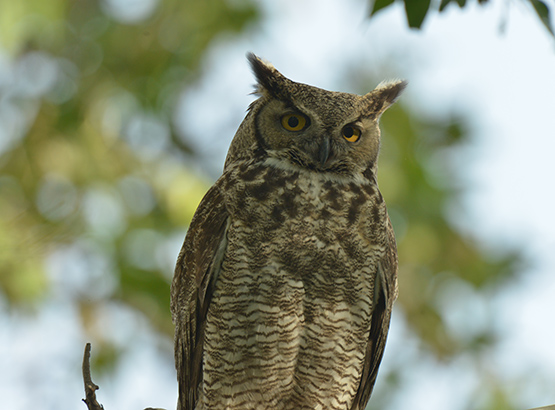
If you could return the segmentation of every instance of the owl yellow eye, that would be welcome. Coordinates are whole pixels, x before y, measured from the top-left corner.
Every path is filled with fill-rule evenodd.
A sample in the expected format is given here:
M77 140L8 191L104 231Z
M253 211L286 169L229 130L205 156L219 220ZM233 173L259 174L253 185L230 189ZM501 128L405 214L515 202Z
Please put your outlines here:
M361 135L361 130L355 127L349 125L345 127L344 127L342 131L342 134L345 139L350 142L357 142L359 139Z
M306 117L300 114L285 114L281 119L281 124L285 130L296 132L303 130L307 124L307 120Z

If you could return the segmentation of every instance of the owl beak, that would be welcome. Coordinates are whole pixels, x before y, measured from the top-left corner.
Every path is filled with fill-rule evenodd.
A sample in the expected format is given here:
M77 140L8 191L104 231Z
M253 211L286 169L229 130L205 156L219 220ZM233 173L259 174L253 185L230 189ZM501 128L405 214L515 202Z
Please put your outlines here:
M318 157L321 166L323 167L325 165L329 158L330 152L330 140L328 136L324 136L322 140L321 144L319 147L319 159Z

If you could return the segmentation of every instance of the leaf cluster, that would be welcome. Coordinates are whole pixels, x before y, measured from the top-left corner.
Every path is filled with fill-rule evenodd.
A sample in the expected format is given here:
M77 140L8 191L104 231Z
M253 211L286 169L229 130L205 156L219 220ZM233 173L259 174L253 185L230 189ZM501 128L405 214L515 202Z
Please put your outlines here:
M431 0L403 0L407 20L409 27L413 28L420 29L427 15L434 9L434 5ZM521 0L529 4L540 21L553 37L555 35L553 24L550 15L550 9L544 1L540 0ZM387 8L395 3L395 0L376 0L371 3L370 15L371 17L380 11ZM439 13L443 12L452 4L456 5L460 8L465 8L468 4L467 0L441 0L438 7ZM483 5L487 4L490 0L477 0L478 4Z
M97 349L97 363L113 364L123 346L113 338L107 322L114 310L132 312L132 317L142 317L155 330L171 338L173 331L169 311L169 286L176 256L186 228L199 201L208 186L209 179L193 171L191 164L195 157L184 130L177 128L174 116L179 98L200 75L200 63L208 47L218 38L239 33L258 17L258 9L253 3L216 0L205 2L167 0L152 3L157 6L139 16L135 10L117 11L112 2L57 0L47 1L26 0L18 2L0 2L0 46L7 57L7 81L0 81L0 295L5 307L33 312L46 299L58 297L71 300L80 314L85 332Z

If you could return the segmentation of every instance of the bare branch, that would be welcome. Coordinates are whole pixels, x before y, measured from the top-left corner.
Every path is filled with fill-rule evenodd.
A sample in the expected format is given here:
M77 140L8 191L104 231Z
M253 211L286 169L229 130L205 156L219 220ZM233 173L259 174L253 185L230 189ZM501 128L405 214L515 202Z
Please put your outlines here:
M99 389L97 385L93 383L91 376L90 367L90 360L91 344L87 342L85 349L83 360L82 369L84 384L86 398L82 400L86 403L89 410L103 410L103 406L97 402L96 397L95 391Z
M86 398L82 400L87 404L88 410L104 410L103 406L97 402L95 392L100 388L92 381L90 367L90 362L91 344L87 342L85 348L82 366L82 370L85 392ZM150 407L143 410L166 410L159 408L152 408Z

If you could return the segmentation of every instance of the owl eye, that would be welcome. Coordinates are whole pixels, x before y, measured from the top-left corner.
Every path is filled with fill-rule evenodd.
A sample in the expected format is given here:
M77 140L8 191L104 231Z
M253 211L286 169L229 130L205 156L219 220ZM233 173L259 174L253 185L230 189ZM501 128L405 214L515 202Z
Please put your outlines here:
M301 114L292 113L284 115L281 119L281 123L282 127L288 131L298 132L302 130L306 127L307 123L307 118Z
M359 139L361 135L361 130L358 128L348 125L343 128L342 133L343 136L347 141L352 142L357 142Z

